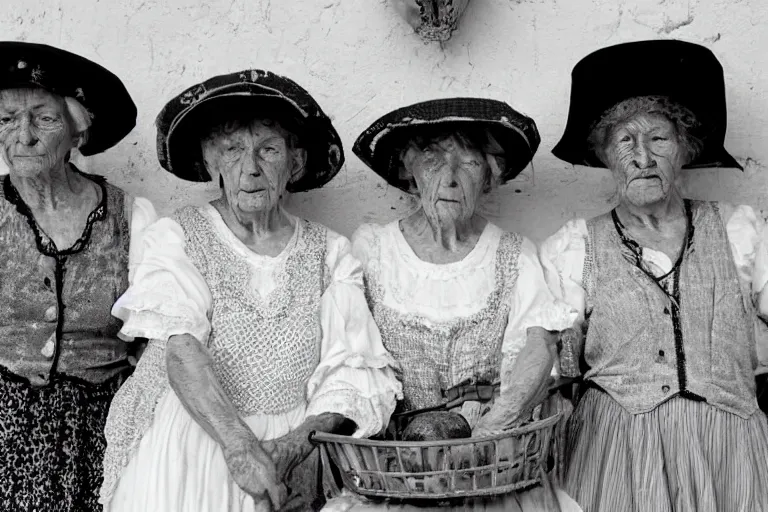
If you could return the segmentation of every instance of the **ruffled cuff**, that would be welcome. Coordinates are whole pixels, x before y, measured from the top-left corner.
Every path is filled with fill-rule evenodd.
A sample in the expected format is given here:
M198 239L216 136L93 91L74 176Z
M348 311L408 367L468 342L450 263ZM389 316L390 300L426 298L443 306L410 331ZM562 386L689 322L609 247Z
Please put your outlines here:
M368 308L362 289L362 269L360 263L350 252L350 243L339 235L329 231L329 248L326 260L332 280L321 300L321 314L322 344L320 361L307 386L309 401L307 415L315 415L327 412L339 413L356 423L358 427L355 437L365 437L373 435L385 428L395 407L396 399L402 396L402 388L395 375L396 362L382 344L379 331Z
M175 221L166 218L159 220L144 230L141 239L141 259L136 265L132 283L126 292L117 300L112 309L112 314L124 322L119 335L123 340L130 340L137 337L166 341L170 336L187 333L193 335L202 343L207 343L210 332L208 313L212 300L207 285L199 272L184 251L185 237L182 229Z
M394 362L389 356L368 357L362 354L351 354L341 365L334 368L319 367L310 381L310 399L307 411L307 416L317 415L330 412L340 414L356 423L357 429L354 436L360 438L369 437L380 432L386 427L395 408L397 399L402 398L402 387L393 370Z
M202 343L207 343L211 327L207 317L199 312L195 304L189 300L185 300L174 294L163 294L156 290L151 294L147 294L132 287L113 305L112 314L124 322L118 336L125 341L132 341L136 338L143 338L167 341L171 336L183 334L191 334Z

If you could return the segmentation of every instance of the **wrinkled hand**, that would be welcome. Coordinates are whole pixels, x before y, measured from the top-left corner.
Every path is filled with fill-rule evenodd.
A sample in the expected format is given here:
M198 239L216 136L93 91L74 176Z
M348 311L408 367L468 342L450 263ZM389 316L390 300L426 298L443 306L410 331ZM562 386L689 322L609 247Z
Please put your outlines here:
M276 469L277 480L284 483L293 469L305 459L307 458L314 448L310 442L307 435L303 435L303 430L295 430L290 433L280 438L262 442L261 445L263 449L270 458Z
M513 364L501 378L510 384L508 391L497 398L490 410L479 419L473 431L473 437L496 434L509 429L514 428L530 418L536 406L547 399L552 380L550 374L557 355L556 340L558 336L538 327L528 328L528 341L518 355Z
M480 437L494 435L510 429L517 428L523 421L523 416L519 410L513 410L504 408L501 404L495 404L488 412L479 419L472 432L472 437Z
M224 455L227 466L233 479L241 489L258 503L262 501L269 501L274 510L279 510L286 500L287 490L278 477L276 468L270 457L255 438L232 449L225 449Z

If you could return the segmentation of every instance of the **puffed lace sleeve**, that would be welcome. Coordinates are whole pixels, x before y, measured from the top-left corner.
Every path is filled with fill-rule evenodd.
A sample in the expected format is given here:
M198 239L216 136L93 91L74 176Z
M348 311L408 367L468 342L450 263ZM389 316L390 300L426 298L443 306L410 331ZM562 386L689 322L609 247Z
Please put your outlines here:
M726 203L720 203L719 207L725 223L734 261L744 294L751 298L756 308L757 316L755 320L755 335L758 366L755 373L759 374L768 373L768 325L764 322L768 321L768 291L765 286L768 281L768 232L765 228L765 220L752 207L745 205L733 206Z
M761 243L761 238L764 222L757 214L752 207L745 205L732 205L728 203L718 203L718 207L725 226L735 266L744 292L754 300L768 279L767 270L758 260L758 255Z
M129 283L133 283L133 276L136 268L141 260L143 248L143 236L148 227L154 223L158 217L155 209L153 205L148 199L136 196L130 204L130 233L129 256Z
M397 399L402 397L402 388L395 375L395 362L383 346L378 329L368 308L363 291L361 263L351 254L350 242L345 238L329 231L326 263L331 277L330 283L321 299L321 317L322 341L320 362L309 382L307 416L330 412L339 413L355 422L358 427L354 437L367 437L377 434L385 428L394 409Z
M586 294L583 281L588 233L585 219L575 219L568 222L542 243L539 253L545 279L550 290L556 298L566 303L578 312L578 322L583 321L586 307Z
M182 228L171 218L161 218L144 229L131 255L135 257L131 283L128 289L117 301L113 307L112 314L123 321L123 326L119 334L125 341L138 337L166 341L170 336L189 333L205 344L210 332L210 312L212 301L209 289L200 273L184 252L185 237Z
M502 347L502 370L501 393L505 395L505 390L514 383L514 376L506 377L518 355L527 342L527 328L532 327L542 327L547 330L558 331L572 327L578 315L576 310L565 302L556 298L548 288L535 246L530 240L523 238L518 263L518 276L513 295ZM552 372L553 376L558 376L557 364Z
M361 224L353 234L351 244L352 246L351 250L353 257L357 259L362 265L363 269L367 266L375 246L375 240L377 235L377 231L381 227L373 224Z

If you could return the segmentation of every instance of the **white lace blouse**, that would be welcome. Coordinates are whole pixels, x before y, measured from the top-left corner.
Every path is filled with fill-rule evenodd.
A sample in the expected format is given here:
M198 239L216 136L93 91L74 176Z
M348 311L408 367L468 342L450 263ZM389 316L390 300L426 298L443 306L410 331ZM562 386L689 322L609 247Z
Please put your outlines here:
M362 271L359 262L351 254L349 240L327 229L326 272L330 277L329 284L321 298L320 313L321 340L320 361L308 383L307 404L280 417L263 418L275 428L265 434L267 438L285 434L308 416L325 412L338 412L355 421L358 427L355 436L362 437L373 435L385 427L393 410L400 388L391 367L393 361L382 345L378 331L368 310L362 290ZM181 225L169 218L162 218L144 230L141 244L132 254L138 262L133 266L132 281L129 289L114 305L113 314L125 322L119 335L127 340L137 337L166 341L170 336L188 333L203 341L208 340L211 327L212 297L203 277L184 251L185 238ZM302 235L301 222L296 222L297 227L291 240L281 254L275 257L258 255L249 250L227 227L214 207L207 205L200 210L212 223L223 241L249 265L251 273L250 287L262 297L267 297L278 284L274 278Z
M386 306L411 317L415 316L428 323L441 323L471 316L485 307L496 286L495 270L497 253L503 230L489 222L471 252L460 261L447 264L433 264L420 259L414 252L399 229L399 220L385 225L362 224L352 236L352 253L367 267L372 257L377 258L378 283L383 290L383 301ZM527 327L539 326L550 330L561 330L571 326L576 318L576 311L554 297L547 286L534 243L523 237L517 262L518 276L511 294L509 314L502 345L502 352L506 364L511 364L526 342ZM553 376L559 371L555 367ZM373 252L376 246L380 252Z
M582 284L588 230L585 218L570 220L540 246L540 257L546 279L554 295L569 304L579 312L579 320L583 321L586 304L586 293ZM768 235L763 218L749 206L744 205L736 206L725 203L718 203L725 226L735 264L743 290L752 296L753 302L758 305L768 279L768 244L764 238ZM674 264L666 254L644 247L641 252L645 267L657 277L670 273ZM755 320L756 336L759 365L757 373L768 373L768 328L760 321ZM764 312L758 307L758 314L768 319L768 307Z

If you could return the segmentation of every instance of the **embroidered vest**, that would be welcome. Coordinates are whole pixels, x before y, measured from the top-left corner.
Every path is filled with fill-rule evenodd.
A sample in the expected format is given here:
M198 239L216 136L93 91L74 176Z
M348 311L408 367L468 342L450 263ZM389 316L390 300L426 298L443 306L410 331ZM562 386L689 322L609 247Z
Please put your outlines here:
M403 407L404 411L432 406L444 402L444 391L464 382L496 382L499 377L501 361L501 346L508 319L511 294L517 281L519 256L522 238L514 233L506 233L500 238L495 257L495 286L483 308L475 314L443 323L435 323L414 314L405 314L384 305L384 288L379 282L377 262L381 260L380 249L375 246L364 276L367 299L375 321L380 330L384 346L400 364L404 396ZM377 238L374 244L380 244Z
M82 237L70 248L56 248L52 241L38 228L31 214L6 175L3 181L0 196L0 292L3 299L0 303L0 365L7 367L10 371L39 385L45 384L55 372L94 383L102 382L131 368L127 360L127 345L116 337L122 323L111 315L111 307L128 286L128 252L130 233L124 213L124 193L100 177L87 175L102 188L102 201L89 217Z
M584 281L587 294L588 327L584 353L589 370L584 377L602 388L632 414L647 412L675 395L706 402L747 419L757 408L753 371L757 363L752 318L754 311L749 297L743 294L724 225L716 203L688 202L692 228L683 256L668 275L656 280L638 266L633 251L623 242L611 213L588 220L589 239L586 254Z

